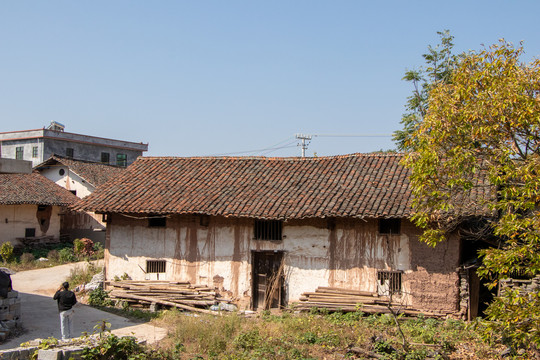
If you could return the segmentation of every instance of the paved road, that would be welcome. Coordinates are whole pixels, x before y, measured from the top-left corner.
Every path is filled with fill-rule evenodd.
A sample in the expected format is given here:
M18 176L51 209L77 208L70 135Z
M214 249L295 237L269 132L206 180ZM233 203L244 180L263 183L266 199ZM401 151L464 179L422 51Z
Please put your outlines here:
M23 334L0 345L0 349L7 349L17 347L23 342L39 338L46 338L50 337L61 338L59 317L56 301L51 299L59 285L70 275L72 268L85 266L85 262L64 265L43 269L24 271L20 272L11 276L14 290L18 291L21 298L22 323L25 330ZM166 336L166 330L146 324L134 322L122 317L98 310L86 305L78 304L74 308L74 330L75 336L79 336L84 332L91 334L94 330L94 326L101 320L106 319L111 325L112 332L117 335L131 335L151 343L158 341Z

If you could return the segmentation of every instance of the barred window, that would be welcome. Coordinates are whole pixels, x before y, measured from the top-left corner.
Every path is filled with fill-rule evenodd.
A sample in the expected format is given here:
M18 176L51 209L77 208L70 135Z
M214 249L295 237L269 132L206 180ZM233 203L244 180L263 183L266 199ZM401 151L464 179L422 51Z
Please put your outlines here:
M37 146L33 146L32 149L32 157L34 158L38 158L38 148Z
M255 220L254 229L254 238L257 240L282 240L282 221L278 220Z
M377 271L378 287L378 291L379 295L399 294L402 290L402 271Z
M66 148L66 157L71 158L75 157L74 156L74 149L72 148Z
M166 261L164 260L147 260L146 263L146 273L165 273L166 271Z
M101 163L108 164L109 164L110 160L110 154L107 152L102 152L101 155Z

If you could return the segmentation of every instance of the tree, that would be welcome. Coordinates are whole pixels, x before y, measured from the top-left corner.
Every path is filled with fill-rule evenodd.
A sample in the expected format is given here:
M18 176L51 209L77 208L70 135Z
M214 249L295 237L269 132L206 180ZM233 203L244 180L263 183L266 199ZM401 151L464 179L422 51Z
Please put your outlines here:
M426 63L426 67L418 70L407 70L403 80L413 83L413 94L407 98L406 112L403 116L401 122L403 129L395 132L393 138L396 143L400 151L412 150L413 143L409 141L411 135L423 120L428 108L428 98L431 88L439 82L448 83L451 73L456 64L458 57L452 54L453 42L453 37L447 29L441 32L437 32L441 41L436 47L428 46L428 52L422 55Z
M490 281L490 286L495 287L500 280L518 272L531 277L540 274L540 59L527 64L520 61L524 49L502 41L479 52L472 52L461 59L446 83L440 81L430 89L426 115L404 146L414 146L415 151L406 156L405 163L411 170L411 185L414 198L414 222L424 230L422 240L434 246L458 223L469 216L483 215L499 242L499 246L481 251L482 265L478 275ZM494 332L502 336L516 346L540 346L540 292L526 293L514 290L502 292L487 309L489 321L486 333Z

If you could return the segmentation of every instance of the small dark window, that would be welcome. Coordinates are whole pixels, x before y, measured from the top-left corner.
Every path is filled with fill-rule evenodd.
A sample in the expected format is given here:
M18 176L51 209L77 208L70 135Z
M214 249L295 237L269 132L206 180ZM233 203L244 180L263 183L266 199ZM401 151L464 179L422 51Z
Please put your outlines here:
M402 288L402 271L378 271L377 273L378 287L378 291L379 295L401 294Z
M14 157L18 160L23 160L24 152L24 147L16 147L16 157Z
M74 156L74 149L72 148L66 148L66 157L71 158L75 157Z
M32 156L33 158L37 158L38 156L38 148L37 146L33 146L32 151Z
M35 228L26 228L25 231L25 237L27 238L31 237L35 237L36 232Z
M146 273L165 273L166 271L166 261L164 260L147 260L146 263Z
M166 227L166 217L152 217L148 219L148 226L151 227Z
M62 176L65 174L65 170L64 169L60 169L59 171L59 175Z
M46 205L39 205L37 206L38 210L39 211L43 211L47 210L48 206Z
M127 155L125 154L119 154L121 153L117 154L117 162L116 160L117 166L126 167L127 165Z
M256 240L282 240L282 221L278 220L255 220L254 229L254 236Z
M109 164L110 160L110 154L107 152L102 152L101 155L101 163L108 164Z
M392 218L390 219L379 219L379 234L400 234L401 229L401 219L398 219Z
M70 191L73 195L77 195L77 191L75 190L70 190Z

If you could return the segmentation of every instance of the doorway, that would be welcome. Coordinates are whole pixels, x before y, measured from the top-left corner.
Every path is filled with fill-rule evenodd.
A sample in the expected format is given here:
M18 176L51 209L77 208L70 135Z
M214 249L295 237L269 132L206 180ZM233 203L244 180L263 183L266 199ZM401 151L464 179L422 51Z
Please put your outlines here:
M285 305L284 274L283 251L252 251L252 306L254 310L266 310L272 308L280 308Z

